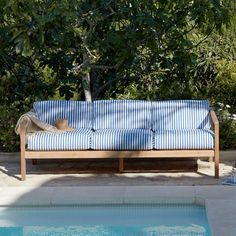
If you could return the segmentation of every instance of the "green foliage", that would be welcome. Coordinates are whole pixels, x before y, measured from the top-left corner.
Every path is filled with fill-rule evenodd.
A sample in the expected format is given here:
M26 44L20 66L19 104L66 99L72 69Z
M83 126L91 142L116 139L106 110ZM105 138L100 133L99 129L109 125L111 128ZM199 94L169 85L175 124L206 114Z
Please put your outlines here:
M218 72L217 75L216 80L214 84L215 86L212 87L212 94L214 94L214 98L216 102L220 102L224 104L229 106L229 112L232 114L236 114L236 61L222 60L216 62L216 68Z
M79 99L89 98L85 94L90 94L95 99L119 98L154 99L209 98L216 103L222 99L233 107L233 102L229 103L230 95L224 97L221 87L226 85L223 76L233 76L234 71L233 65L224 72L225 68L219 64L221 59L235 60L235 28L231 14L235 6L232 0L223 1L219 0L205 0L197 1L187 0L165 1L161 0L155 1L140 0L122 1L73 0L59 1L37 0L1 0L0 8L0 103L5 106L11 105L7 114L13 114L18 108L22 112L30 108L34 101L48 98ZM213 84L222 92L218 97L212 89ZM227 30L227 24L233 32ZM232 81L230 93L233 93Z
M203 43L200 47L195 50L198 55L197 62L193 67L191 71L192 83L193 93L192 91L193 96L202 97L206 97L211 100L220 102L221 97L215 98L219 95L213 90L216 86L218 87L217 83L219 83L223 79L222 76L223 72L226 68L228 74L226 75L225 80L229 79L233 75L229 75L229 70L234 70L233 60L236 60L236 43L234 44L235 40L233 40L232 34L227 34L221 35L214 33L208 40ZM225 67L228 63L231 69ZM230 95L232 96L235 94L233 93Z
M216 66L217 74L216 79L212 87L211 86L211 91L212 103L216 104L216 108L218 112L220 119L220 149L236 149L236 62L231 60L221 60L216 62Z
M165 3L161 3L157 18L161 23L160 25L157 21L156 25L149 25L145 31L147 36L141 36L143 43L138 47L133 60L124 71L118 71L120 79L116 84L116 91L117 97L121 97L130 96L129 85L131 89L136 88L138 93L133 92L135 98L139 92L141 98L160 99L193 98L199 96L196 90L192 75L193 68L196 67L199 54L195 49L197 45L201 45L203 40L215 29L217 29L220 24L213 22L215 18L211 18L211 23L206 19L215 13L207 11L205 13L202 7L209 9L210 1L192 2L195 9L191 8L191 3L187 1L172 2L166 1ZM112 87L111 96L115 93ZM208 22L205 26L204 22ZM123 80L120 86L121 79ZM193 41L193 34L195 36ZM189 18L190 14L191 20Z
M103 97L105 90L108 97L107 85L114 84L109 92L114 93L119 84L123 83L125 88L130 84L141 79L149 81L154 80L154 84L159 83L166 87L173 83L183 87L184 82L188 84L188 69L195 61L196 55L192 50L194 45L190 36L193 32L198 38L197 44L201 43L202 39L214 29L221 29L223 23L227 23L229 10L228 1L212 0L193 1L189 0L167 1L111 1L96 1L92 0L82 1L72 0L64 1L28 0L14 1L2 1L3 25L8 31L12 46L14 46L16 54L39 61L41 65L47 65L54 70L59 86L60 94L68 99L73 97L76 88L80 91L85 84L84 90L88 90L89 86L82 82L83 76L87 70L95 74L99 73L102 77L93 88L104 87L103 91L98 92L93 90L97 97ZM183 93L190 94L189 86L184 86ZM110 73L116 76L117 80L111 78Z
M236 147L236 114L233 114L230 112L231 108L229 105L225 105L221 103L217 103L215 109L216 107L217 112L220 122L220 149L235 149Z
M220 149L236 149L236 121L231 119L224 119L220 124Z
M19 151L19 139L16 135L14 131L15 125L20 115L20 111L14 107L10 106L2 106L1 104L0 108L1 112L0 113L0 151L12 152Z
M43 67L38 67L36 63L32 65L23 65L19 63L14 63L9 70L6 69L2 74L0 82L0 98L1 104L10 104L14 103L16 107L24 109L24 107L30 107L35 100L41 99L45 99L54 94L53 88L57 83L54 78L54 75L47 66Z

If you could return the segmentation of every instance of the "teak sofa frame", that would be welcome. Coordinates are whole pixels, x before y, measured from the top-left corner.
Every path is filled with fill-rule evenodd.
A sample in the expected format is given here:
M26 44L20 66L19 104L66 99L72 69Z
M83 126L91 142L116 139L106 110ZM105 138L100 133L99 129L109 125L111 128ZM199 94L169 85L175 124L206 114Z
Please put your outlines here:
M219 123L215 112L211 110L210 113L211 121L215 136L214 137L214 149L206 150L149 150L115 151L89 150L67 151L34 151L26 149L26 144L25 140L26 136L26 124L24 121L20 124L21 160L21 179L24 181L26 178L26 160L31 159L34 161L38 159L81 159L112 158L119 158L119 171L122 172L124 171L124 158L174 158L178 157L185 158L194 157L198 158L203 157L209 157L209 160L213 158L214 162L215 170L215 178L219 178Z

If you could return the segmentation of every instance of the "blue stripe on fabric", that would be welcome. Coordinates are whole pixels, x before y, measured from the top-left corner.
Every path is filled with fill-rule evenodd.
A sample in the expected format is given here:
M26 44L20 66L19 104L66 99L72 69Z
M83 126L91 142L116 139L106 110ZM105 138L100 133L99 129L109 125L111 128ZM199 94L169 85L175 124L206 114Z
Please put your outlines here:
M207 100L173 100L169 101L152 101L152 130L171 130L192 129L210 129L209 104Z
M101 100L93 102L94 110L94 123L93 127L95 130L102 129L135 129L139 128L142 129L151 129L151 102L147 101L135 100Z
M83 150L90 149L91 145L91 137L93 133L90 129L82 128L81 128L74 131L60 133L38 132L37 132L29 136L28 140L28 144L27 148L30 150L43 150L41 151L49 150L47 151L56 150Z
M99 130L95 131L92 137L91 144L91 148L97 150L148 150L152 149L153 136L153 132L151 130L139 129L101 129L103 130Z
M39 119L49 124L54 125L56 120L59 119L67 119L70 127L75 128L92 128L92 104L89 102L81 101L77 101L55 100L50 100L48 101L39 101L34 103L33 106L36 113Z
M159 131L155 131L154 136L154 149L213 149L214 147L214 135L213 131L209 130L199 129L196 129L192 130L179 130Z

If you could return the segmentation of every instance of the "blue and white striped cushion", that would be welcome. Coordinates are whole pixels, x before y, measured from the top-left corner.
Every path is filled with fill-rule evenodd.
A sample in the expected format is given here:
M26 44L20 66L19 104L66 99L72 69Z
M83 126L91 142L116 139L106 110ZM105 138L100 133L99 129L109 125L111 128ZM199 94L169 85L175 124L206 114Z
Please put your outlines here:
M91 136L93 132L89 129L83 128L82 128L69 132L57 133L37 132L29 136L27 149L32 150L40 150L44 151L49 150L47 151L54 150L85 150L90 148L91 140Z
M102 129L104 130L99 130L95 131L92 137L91 144L91 148L97 150L148 150L152 149L153 132L151 130L139 129Z
M118 129L151 129L151 102L138 100L101 100L94 102L94 125L93 127L95 130L100 129L113 129L111 128Z
M52 125L54 125L56 120L59 119L67 119L70 127L77 129L78 128L92 128L92 116L93 118L92 109L92 105L90 102L80 101L76 101L56 100L51 100L47 101L41 101L35 102L33 106L36 113L39 119L43 121Z
M154 149L213 149L214 145L214 133L210 130L198 129L194 129L196 130L182 130L160 131L155 131L154 136Z
M209 105L207 100L173 100L171 101L158 101L152 102L152 128L155 132L155 130L172 130L193 129L209 129L210 127L209 109Z

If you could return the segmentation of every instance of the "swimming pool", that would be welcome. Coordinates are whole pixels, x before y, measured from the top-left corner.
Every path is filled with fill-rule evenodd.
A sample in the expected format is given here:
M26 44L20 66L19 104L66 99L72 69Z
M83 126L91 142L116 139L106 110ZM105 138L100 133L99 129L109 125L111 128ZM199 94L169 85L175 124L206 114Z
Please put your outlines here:
M203 206L186 204L179 205L171 204L128 204L126 205L95 205L77 206L71 207L67 206L43 207L18 207L0 208L0 236L122 236L207 236L211 236L211 232L208 223L205 209Z

